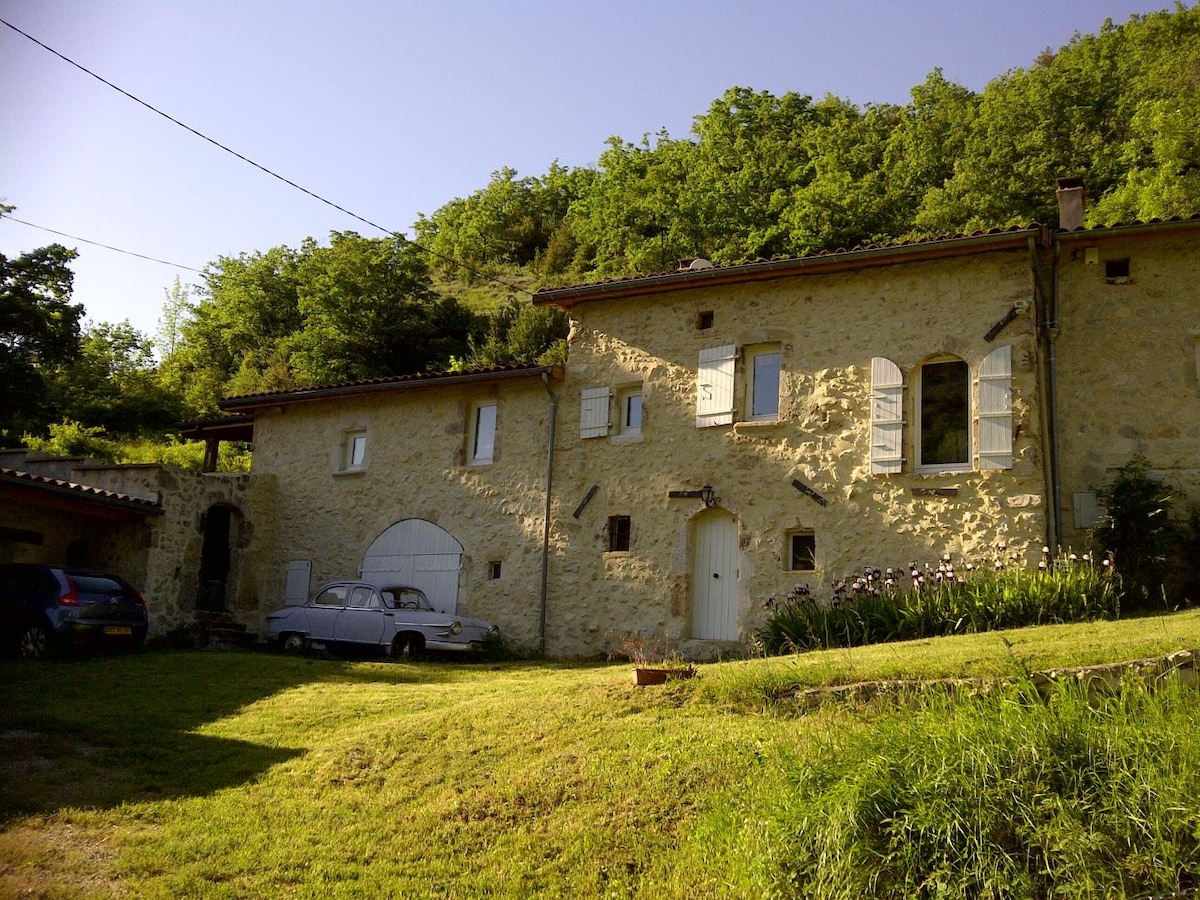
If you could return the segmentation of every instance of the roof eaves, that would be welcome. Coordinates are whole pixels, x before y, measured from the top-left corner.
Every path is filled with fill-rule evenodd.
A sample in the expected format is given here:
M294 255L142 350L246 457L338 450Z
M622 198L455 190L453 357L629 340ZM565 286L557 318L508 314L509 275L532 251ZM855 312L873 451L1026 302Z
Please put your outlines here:
M1041 225L1027 225L972 234L820 252L813 255L762 260L704 269L661 273L570 287L538 290L532 302L539 305L556 305L568 309L579 303L725 284L776 279L808 274L821 274L970 254L976 252L1027 247L1029 237L1035 236L1044 242L1047 232Z
M543 366L532 363L463 371L399 376L310 387L278 392L247 395L224 398L217 404L222 410L248 412L262 407L318 401L330 398L433 388L466 384L490 383L518 379L538 378L544 375L559 381L564 377L561 366Z

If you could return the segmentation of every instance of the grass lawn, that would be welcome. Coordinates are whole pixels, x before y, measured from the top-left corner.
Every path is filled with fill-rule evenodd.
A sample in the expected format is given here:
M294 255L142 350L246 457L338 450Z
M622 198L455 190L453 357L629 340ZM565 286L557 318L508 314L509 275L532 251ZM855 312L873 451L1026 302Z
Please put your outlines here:
M156 653L31 665L0 663L5 689L0 710L0 896L67 897L662 897L808 895L794 845L799 826L785 799L803 795L797 772L818 769L832 747L872 746L884 727L902 726L923 712L829 707L800 716L778 701L790 688L884 678L1017 675L1031 670L1130 659L1200 646L1200 611L1163 617L1012 631L701 666L698 678L636 689L627 664L369 662L231 652ZM1200 824L1200 796L1185 793L1180 821Z

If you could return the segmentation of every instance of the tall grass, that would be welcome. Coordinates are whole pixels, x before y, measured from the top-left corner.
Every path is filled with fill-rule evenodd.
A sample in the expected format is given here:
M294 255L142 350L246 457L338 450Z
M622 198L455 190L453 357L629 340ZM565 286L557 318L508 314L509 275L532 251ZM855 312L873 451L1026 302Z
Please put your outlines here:
M881 577L877 569L847 585L846 581L835 583L833 600L821 603L801 584L779 603L769 602L772 611L756 639L766 653L783 653L1049 624L1079 622L1118 617L1122 582L1111 566L1093 563L1091 558L1060 557L1052 561L1047 558L1038 569L1002 568L992 571L973 570L960 575L945 563L927 575L913 566L910 588L903 588L896 577Z
M1126 897L1200 887L1200 728L1200 698L1195 691L1173 687L1156 692L1129 682L1118 696L1092 703L1080 685L1064 685L1045 703L1029 683L1001 694L970 700L931 699L915 714L888 713L870 733L832 739L820 752L792 765L790 790L778 807L774 832L788 835L775 853L781 895L836 900L855 898L959 898Z

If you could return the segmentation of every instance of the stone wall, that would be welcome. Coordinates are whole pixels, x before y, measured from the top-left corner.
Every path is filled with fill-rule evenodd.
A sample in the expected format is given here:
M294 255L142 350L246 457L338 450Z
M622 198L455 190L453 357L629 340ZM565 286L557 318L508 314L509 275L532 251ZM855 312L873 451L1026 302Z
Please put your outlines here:
M281 603L288 562L311 560L311 590L328 581L357 577L367 548L390 526L407 519L422 519L447 531L463 545L457 611L497 622L514 646L526 650L538 648L541 557L550 399L540 377L499 382L407 389L263 409L256 412L253 478L269 477L275 481L274 533L260 542L262 564L255 587L261 616ZM494 461L484 465L468 465L468 442L475 405L488 400L498 403ZM366 463L357 471L344 471L345 440L349 433L366 433ZM489 563L500 563L500 578L490 578Z
M663 636L695 654L744 646L762 620L762 602L802 581L827 594L828 581L873 566L904 566L941 557L989 560L1000 541L1030 560L1039 552L1046 532L1036 340L1031 315L1018 315L991 344L983 336L1016 305L1033 301L1033 280L1026 251L1007 251L836 274L800 276L728 287L695 289L577 305L560 421L554 516L557 555L552 565L549 634L553 652L572 655L614 650L624 632ZM1002 343L1012 346L1015 466L1010 470L913 473L914 371L934 354L950 353L969 363L973 377L983 357ZM693 629L692 525L703 508L700 500L668 497L671 491L696 489L710 483L737 526L737 638L729 647L689 645ZM782 354L779 421L695 427L698 353L728 343L743 348L776 343ZM894 360L905 374L905 463L902 475L870 474L871 359L878 355ZM644 398L642 435L580 439L581 390L641 384ZM815 535L816 571L789 571L788 535L797 530ZM609 516L630 516L632 533L629 551L608 552ZM746 408L744 355L736 367L739 419ZM699 329L700 313L712 312L712 328ZM794 480L813 490L826 504L793 486ZM597 492L575 517L593 484Z
M1061 330L1057 342L1062 544L1083 547L1091 540L1087 527L1076 527L1075 494L1102 490L1135 455L1145 456L1154 472L1176 489L1180 511L1200 502L1200 373L1197 366L1200 319L1200 222L1145 229L1095 231L1063 236L1058 270ZM1128 260L1128 276L1113 276L1112 264Z

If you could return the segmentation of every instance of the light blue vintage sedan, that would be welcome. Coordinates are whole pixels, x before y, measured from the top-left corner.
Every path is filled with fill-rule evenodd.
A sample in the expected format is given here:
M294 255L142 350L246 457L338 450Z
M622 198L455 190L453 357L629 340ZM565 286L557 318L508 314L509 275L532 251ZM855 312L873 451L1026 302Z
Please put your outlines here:
M271 612L267 617L267 639L284 650L294 652L306 649L383 650L392 658L411 658L426 650L449 651L481 651L488 640L499 638L499 627L484 621L435 611L424 593L413 587L380 585L359 581L345 581L326 584L304 605L291 606Z

